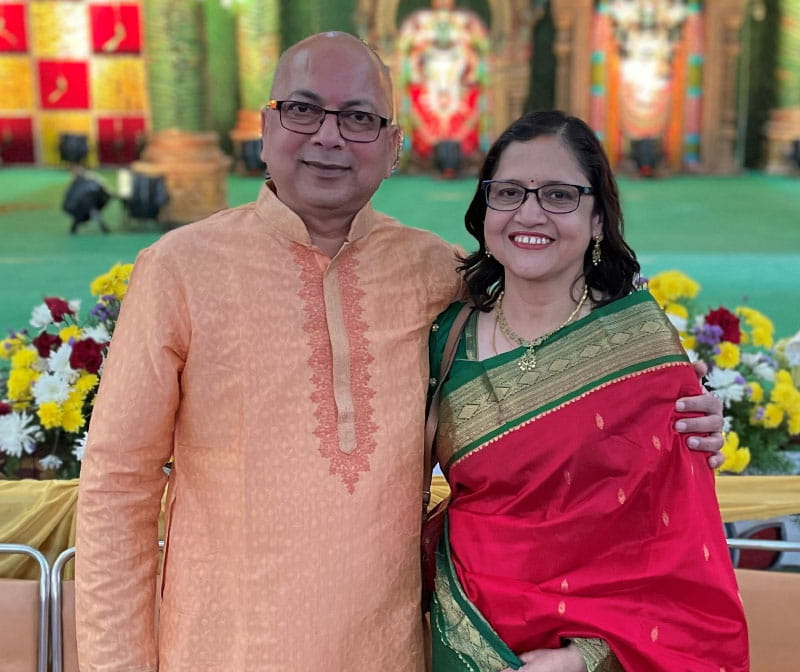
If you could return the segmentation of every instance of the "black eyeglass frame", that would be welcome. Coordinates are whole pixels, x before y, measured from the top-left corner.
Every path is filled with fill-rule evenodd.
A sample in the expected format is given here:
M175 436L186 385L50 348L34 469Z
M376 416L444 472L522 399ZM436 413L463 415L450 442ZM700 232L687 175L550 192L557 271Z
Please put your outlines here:
M551 214L568 214L578 209L582 195L594 195L594 189L589 186L578 185L565 183L546 184L535 188L528 188L516 182L505 180L483 180L481 183L484 193L484 199L488 208L496 211L505 212L509 212L517 210L524 204L531 193L535 195L537 202L542 209ZM543 204L539 196L539 190L546 188L557 187L564 186L572 187L578 190L578 199L575 207L570 210L555 211L551 210ZM510 208L497 208L489 204L489 189L492 184L509 184L524 190L524 195L520 203L514 207Z
M335 116L338 130L341 137L346 141L358 143L368 143L375 142L380 136L381 130L389 125L390 119L369 111L363 110L333 110L327 109L315 104L304 101L288 100L270 100L267 104L267 108L278 111L281 125L285 129L299 134L308 135L313 135L318 132L324 123L326 116L330 114ZM318 127L312 131L300 131L294 128L289 128L284 122L281 109L283 105L288 103L295 103L319 109L322 113ZM380 120L380 124L377 129L375 137L370 140L353 139L344 135L341 124L340 114L345 113L357 113L355 112L376 117Z

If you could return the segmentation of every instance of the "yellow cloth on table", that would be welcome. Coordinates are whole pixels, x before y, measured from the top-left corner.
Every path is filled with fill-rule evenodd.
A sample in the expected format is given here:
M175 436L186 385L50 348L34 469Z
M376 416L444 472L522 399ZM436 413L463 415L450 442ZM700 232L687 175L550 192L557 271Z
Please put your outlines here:
M61 552L75 545L75 527L78 492L78 479L66 480L0 480L0 543L23 544L37 549L44 554L51 567ZM35 560L24 554L0 554L0 578L29 579L39 579L39 566ZM64 579L72 579L74 575L73 561L65 565L62 575ZM164 539L164 499L162 499L162 514L159 520L159 538Z
M75 521L78 484L76 480L32 480L10 481L0 480L0 543L24 544L39 549L52 564L61 552L75 544ZM716 488L723 520L727 521L758 519L800 513L800 476L721 476L716 479ZM38 578L38 566L29 556L0 554L0 577L34 579ZM443 476L434 476L431 485L431 505L435 505L449 494L449 488ZM72 563L67 563L63 578L73 578ZM160 525L160 537L163 538L163 516Z
M62 551L74 545L75 535L76 507L78 494L78 480L49 480L39 481L26 479L17 481L0 480L0 543L25 544L41 551L51 565ZM38 563L27 555L19 554L0 554L0 577L30 579L37 579L39 575ZM72 563L65 570L65 578L72 578Z
M717 476L716 489L723 521L728 522L740 520L762 519L800 513L800 476Z

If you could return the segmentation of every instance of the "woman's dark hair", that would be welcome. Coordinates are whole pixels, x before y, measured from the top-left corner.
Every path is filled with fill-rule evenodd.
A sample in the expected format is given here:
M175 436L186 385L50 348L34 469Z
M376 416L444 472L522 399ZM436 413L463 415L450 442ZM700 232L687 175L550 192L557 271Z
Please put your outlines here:
M459 270L463 273L470 296L477 307L486 311L490 310L504 288L504 268L496 259L486 255L484 221L487 207L482 182L493 178L503 152L512 142L526 142L540 136L556 136L573 154L594 192L594 214L599 216L602 223L601 262L595 267L591 260L592 241L584 254L583 273L587 286L603 296L596 306L604 305L633 291L635 278L640 268L633 251L623 239L623 221L617 185L606 155L595 133L584 121L559 111L538 111L525 114L510 125L490 148L480 171L476 192L465 214L465 224L468 231L479 242L479 249L463 259Z

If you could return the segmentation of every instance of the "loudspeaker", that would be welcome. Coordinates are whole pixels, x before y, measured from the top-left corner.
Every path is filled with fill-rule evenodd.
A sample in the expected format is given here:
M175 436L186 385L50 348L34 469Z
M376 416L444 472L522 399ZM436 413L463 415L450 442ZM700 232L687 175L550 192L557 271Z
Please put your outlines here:
M139 219L157 219L160 209L170 200L166 187L164 176L150 176L137 173L133 173L130 197L123 199L123 205L130 216Z
M86 157L88 153L88 140L86 135L64 133L59 135L59 152L61 160L70 163L81 163Z
M245 168L249 171L263 171L266 167L261 158L262 142L261 138L242 141L241 152L241 157Z
M454 177L458 174L461 164L461 151L460 144L456 141L441 141L435 146L434 153L434 158L436 166L445 177Z
M648 137L634 140L631 140L631 157L636 164L639 173L643 176L649 177L652 176L661 158L661 149L657 138Z

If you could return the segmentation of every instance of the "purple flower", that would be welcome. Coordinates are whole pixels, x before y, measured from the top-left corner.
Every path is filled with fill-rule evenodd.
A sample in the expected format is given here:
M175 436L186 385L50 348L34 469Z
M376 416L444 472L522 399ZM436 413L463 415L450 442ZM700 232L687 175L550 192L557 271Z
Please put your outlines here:
M755 419L759 421L763 419L765 412L765 411L764 407L760 406L756 409L755 415Z
M722 327L715 325L704 324L693 327L693 333L699 344L710 346L716 346L721 342L723 333Z

